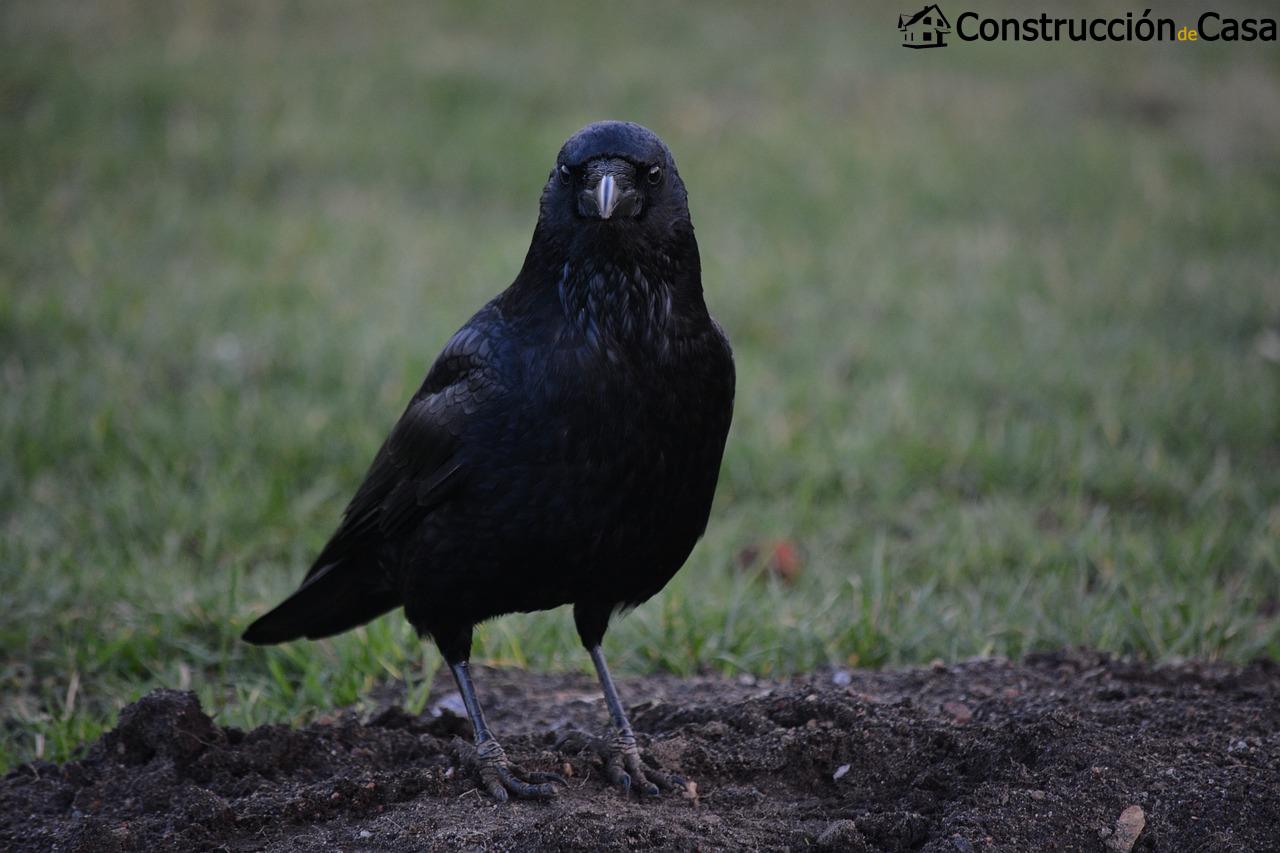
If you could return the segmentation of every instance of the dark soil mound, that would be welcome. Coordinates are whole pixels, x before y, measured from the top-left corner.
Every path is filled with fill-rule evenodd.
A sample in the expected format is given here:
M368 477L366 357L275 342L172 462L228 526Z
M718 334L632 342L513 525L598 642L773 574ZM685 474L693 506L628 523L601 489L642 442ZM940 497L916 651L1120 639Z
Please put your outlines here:
M528 769L571 771L570 786L553 802L493 804L458 767L453 738L469 728L449 710L456 700L442 681L432 713L415 718L393 706L364 722L350 715L296 730L274 725L247 732L214 725L190 694L159 690L123 711L119 725L76 762L22 766L0 781L0 848L9 850L439 850L784 849L967 851L1001 850L1280 851L1280 667L1270 663L1239 668L1191 664L1153 669L1089 655L1036 656L1020 666L992 660L906 671L828 673L784 682L658 677L626 680L623 694L638 702L632 717L653 758L697 781L697 796L639 803L606 786L594 757L572 730L600 731L606 715L590 677L502 671L479 673L480 692L507 753Z

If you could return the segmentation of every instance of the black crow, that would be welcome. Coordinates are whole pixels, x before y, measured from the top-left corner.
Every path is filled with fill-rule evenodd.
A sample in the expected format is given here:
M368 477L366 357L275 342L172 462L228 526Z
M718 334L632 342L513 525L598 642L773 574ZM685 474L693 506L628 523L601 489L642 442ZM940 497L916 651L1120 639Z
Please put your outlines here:
M509 763L486 723L472 684L468 664L474 625L501 614L573 605L576 628L595 665L617 735L606 748L606 773L613 783L651 795L680 781L645 767L599 646L613 612L641 604L663 588L685 561L706 526L732 414L735 374L730 345L705 305L696 243L683 184L669 150L658 136L635 123L600 122L584 128L565 141L543 191L531 245L516 281L477 313L450 339L375 458L335 533L292 596L248 627L244 639L261 644L334 635L400 606L420 635L432 637L451 668L474 729L476 770L493 798L549 796L559 776L526 773Z

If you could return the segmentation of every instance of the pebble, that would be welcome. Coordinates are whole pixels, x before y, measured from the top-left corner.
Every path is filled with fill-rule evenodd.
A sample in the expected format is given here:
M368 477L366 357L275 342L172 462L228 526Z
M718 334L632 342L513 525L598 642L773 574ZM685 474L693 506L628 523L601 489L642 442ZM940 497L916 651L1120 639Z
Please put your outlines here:
M1143 809L1136 805L1131 805L1124 809L1117 819L1115 829L1111 835L1106 841L1107 848L1115 853L1128 853L1133 847L1145 826L1145 815Z
M452 692L445 695L431 705L430 712L433 717L438 717L447 712L457 716L462 717L466 715L466 709L460 694L456 692Z
M850 764L843 764L838 767L833 774L833 781L838 781L850 771Z

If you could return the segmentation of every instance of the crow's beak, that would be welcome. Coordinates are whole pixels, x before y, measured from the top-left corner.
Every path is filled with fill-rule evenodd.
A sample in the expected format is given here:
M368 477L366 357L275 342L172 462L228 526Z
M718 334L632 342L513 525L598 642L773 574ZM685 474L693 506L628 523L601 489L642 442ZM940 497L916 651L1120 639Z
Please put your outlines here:
M606 173L601 178L594 191L594 198L600 219L609 219L616 207L621 196L618 190L616 181L612 175Z
M585 185L580 192L578 205L580 216L602 220L619 220L638 215L643 205L642 194L637 191L635 180L635 167L626 160L619 158L600 158L587 164Z

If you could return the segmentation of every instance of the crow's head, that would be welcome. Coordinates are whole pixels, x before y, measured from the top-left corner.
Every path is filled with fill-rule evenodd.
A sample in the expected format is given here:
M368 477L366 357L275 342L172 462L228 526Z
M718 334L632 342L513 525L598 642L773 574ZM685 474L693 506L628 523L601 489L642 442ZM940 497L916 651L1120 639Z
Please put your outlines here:
M563 145L542 196L541 224L562 236L577 235L600 238L617 237L639 239L648 244L659 243L689 222L686 192L669 149L657 135L642 126L630 122L607 121L590 124L570 137Z
M558 299L567 318L594 344L606 348L625 340L655 342L659 353L667 353L668 337L708 320L702 292L698 249L690 220L685 189L668 148L654 132L631 122L606 121L589 125L568 138L559 153L541 198L540 217L521 273L503 298L513 311L531 310L534 304L549 297Z

